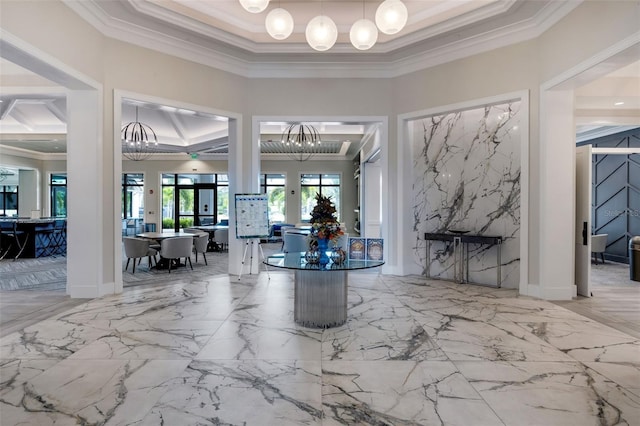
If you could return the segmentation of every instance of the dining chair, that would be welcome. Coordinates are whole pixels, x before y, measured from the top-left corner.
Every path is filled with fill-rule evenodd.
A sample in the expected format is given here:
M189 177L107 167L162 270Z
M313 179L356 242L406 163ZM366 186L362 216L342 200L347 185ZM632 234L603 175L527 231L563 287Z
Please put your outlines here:
M193 269L190 257L193 249L193 235L183 236L163 239L161 242L161 248L160 252L161 256L169 261L169 272L171 274L172 260L180 260L181 258L185 258L185 265L188 260L191 269Z
M125 271L127 271L131 259L133 259L133 264L132 273L135 274L136 260L140 263L143 257L148 257L148 267L152 268L152 259L156 261L157 264L156 256L158 251L150 247L150 241L145 239L133 237L123 237L123 241L125 253L127 260Z
M198 253L201 253L204 259L206 265L208 265L206 257L207 247L208 247L209 239L208 234L202 234L194 236L193 243L193 250L195 253L195 258L197 263L198 259Z
M228 234L228 229L217 229L214 234L214 236L213 241L224 251L226 246L227 246L229 241Z
M608 234L599 234L591 236L591 251L595 261L595 264L598 264L598 254L600 254L603 264L605 263L604 254L606 249Z
M290 232L286 232L283 236L283 249L282 249L284 253L299 252L306 252L309 248L309 244L308 239L306 234L296 233Z

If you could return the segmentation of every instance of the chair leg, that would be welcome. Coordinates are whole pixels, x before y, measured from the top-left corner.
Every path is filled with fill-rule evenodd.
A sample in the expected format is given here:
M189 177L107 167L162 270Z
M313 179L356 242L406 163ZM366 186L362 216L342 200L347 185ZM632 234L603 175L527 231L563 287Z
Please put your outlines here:
M3 260L10 251L13 246L13 243L11 242L4 252L2 254L0 257L0 260Z
M602 263L604 264L605 262L604 253L605 252L601 253Z
M208 265L205 253L203 251L202 255L203 253L204 262L205 260L205 265L209 266ZM196 256L196 260L197 262L197 258Z
M171 272L171 268L173 261L173 259L168 259L169 271L169 275Z
M19 248L19 252L17 254L14 258L14 261L18 259L26 247L26 243L28 239L29 235L27 232L23 241L21 245L19 239L20 238L16 235L15 240L16 238L16 242Z
M186 264L187 259L192 270L193 270L191 259L192 258L188 257L185 260L185 267L186 265Z
M198 258L198 253L199 252L195 251L195 258L197 264Z
M136 259L134 257L133 265L133 269L132 271L134 271L131 273L135 274L136 263Z
M127 258L127 262L125 267L125 271L129 270L128 269L129 264L130 260L130 258Z

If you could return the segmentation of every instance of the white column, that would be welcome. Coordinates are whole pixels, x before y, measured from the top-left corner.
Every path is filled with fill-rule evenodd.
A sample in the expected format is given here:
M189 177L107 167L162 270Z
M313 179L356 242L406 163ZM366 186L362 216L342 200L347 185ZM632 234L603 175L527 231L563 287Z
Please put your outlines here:
M67 261L67 294L75 298L95 298L113 292L113 284L104 283L105 269L105 237L103 233L103 222L105 218L102 183L103 176L102 147L103 142L102 113L102 94L96 90L73 90L68 92L67 103L67 161L68 183Z
M574 232L575 210L575 130L573 110L573 90L541 90L540 107L540 204L539 208L540 220L540 281L537 287L529 284L527 294L550 300L566 300L572 298L574 282Z
M249 274L249 261L251 254L247 253L247 261L243 271L242 260L246 241L236 239L235 220L235 193L259 193L259 183L258 179L259 167L259 146L254 134L260 130L252 131L252 123L248 119L243 122L242 118L229 119L229 205L230 215L229 244L229 273L233 275ZM257 249L257 245L254 245L252 273L257 275L259 261ZM243 134L248 136L243 138Z

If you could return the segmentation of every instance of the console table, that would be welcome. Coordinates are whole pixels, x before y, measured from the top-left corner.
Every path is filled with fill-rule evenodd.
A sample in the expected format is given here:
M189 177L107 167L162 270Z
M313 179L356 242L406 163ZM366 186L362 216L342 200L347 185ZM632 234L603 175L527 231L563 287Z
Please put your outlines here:
M431 241L440 241L453 243L454 265L454 281L460 283L469 282L469 250L468 248L469 244L488 245L497 245L497 272L496 287L501 288L501 246L504 239L500 236L495 236L475 235L460 233L425 233L424 237L426 241L426 273L427 277L431 277L430 273L431 253Z
M348 271L372 268L383 265L385 261L359 260L346 260L340 264L330 263L323 267L318 264L311 264L306 262L303 251L292 253L280 253L269 256L263 261L266 265L295 271L294 284L294 321L303 326L313 328L327 328L341 325L346 322L347 315Z

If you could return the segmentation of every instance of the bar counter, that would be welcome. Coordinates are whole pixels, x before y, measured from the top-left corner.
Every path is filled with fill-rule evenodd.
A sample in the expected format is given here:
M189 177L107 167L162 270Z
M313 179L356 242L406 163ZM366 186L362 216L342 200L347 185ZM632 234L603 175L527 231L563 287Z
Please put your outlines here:
M24 218L1 218L0 222L17 223L17 230L25 233L18 236L21 244L26 244L19 258L35 258L53 255L62 255L66 254L66 218L42 218L38 219ZM12 252L18 253L18 249L15 245L7 257L13 257ZM8 239L4 234L2 239ZM7 231L3 226L3 233ZM3 240L2 245L7 244Z

